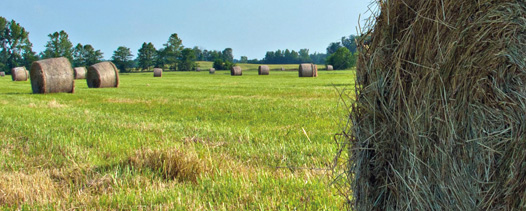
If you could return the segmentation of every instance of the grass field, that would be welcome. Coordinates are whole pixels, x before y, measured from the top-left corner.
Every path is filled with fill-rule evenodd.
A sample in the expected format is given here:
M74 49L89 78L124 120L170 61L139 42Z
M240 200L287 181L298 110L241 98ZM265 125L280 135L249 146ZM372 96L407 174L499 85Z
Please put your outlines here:
M75 94L53 94L39 95L31 94L30 82L12 82L9 76L0 79L0 204L5 209L111 209L212 210L267 209L334 210L343 209L343 200L330 185L327 168L336 152L333 135L339 131L338 120L346 114L337 108L338 100L337 87L352 85L354 75L352 71L321 71L318 78L299 78L296 72L274 71L268 76L258 76L256 71L244 71L242 77L231 77L228 71L218 71L213 75L204 72L165 72L162 78L154 78L152 73L121 74L120 88L88 89L85 80L77 80Z

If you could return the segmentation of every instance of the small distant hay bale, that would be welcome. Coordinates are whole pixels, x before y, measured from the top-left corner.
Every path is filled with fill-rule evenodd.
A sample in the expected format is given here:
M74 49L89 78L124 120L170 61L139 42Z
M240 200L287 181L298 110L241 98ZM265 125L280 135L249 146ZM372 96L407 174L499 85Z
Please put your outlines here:
M300 64L299 69L299 77L317 77L318 75L317 71L318 73L317 65L315 64L307 63L303 63L305 64Z
M5 72L1 71L3 72L0 72L0 77L5 77Z
M200 72L201 70L201 68L197 67L196 70L196 72Z
M327 65L327 68L325 68L329 71L334 70L333 66L331 65Z
M87 69L84 67L76 67L72 70L74 70L74 75L75 79L86 79L86 77Z
M87 79L87 83L89 88L97 88L118 87L119 85L119 71L115 65L111 62L102 62L93 65L88 68Z
M31 71L30 78L31 76L31 83L32 89L34 94L57 93L65 92L66 93L74 93L74 72L71 64L68 59L64 57L58 58L53 58L41 60L33 62L30 69Z
M281 67L281 71L285 71L286 69L283 67Z
M15 81L27 81L29 77L29 74L26 68L24 67L14 67L16 68L12 68L11 72L12 76L12 80Z
M210 68L209 71L210 74L215 74L215 68Z
M161 68L154 68L154 77L162 77L163 69Z
M270 70L269 66L265 65L262 65L258 67L258 75L269 75Z
M231 76L241 76L242 74L242 70L240 66L235 66L231 68Z

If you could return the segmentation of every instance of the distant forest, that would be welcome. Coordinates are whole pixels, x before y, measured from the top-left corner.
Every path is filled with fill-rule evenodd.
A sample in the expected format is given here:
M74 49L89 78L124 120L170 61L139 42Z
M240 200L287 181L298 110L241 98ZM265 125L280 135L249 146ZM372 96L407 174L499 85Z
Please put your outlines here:
M135 57L129 48L125 46L120 46L114 51L110 60L123 72L142 70L150 70L154 67L161 67L173 70L194 70L197 66L195 61L209 61L214 62L214 67L221 69L227 69L236 63L271 64L292 64L307 63L326 64L343 59L350 63L340 67L345 68L354 65L353 58L356 52L355 35L342 37L340 42L329 43L325 53L309 53L309 49L302 49L298 51L286 49L266 52L265 57L260 60L256 59L249 59L245 56L241 56L239 60L234 58L232 47L221 50L209 50L198 47L188 48L184 47L182 40L175 33L170 35L167 42L157 49L151 42L143 42ZM12 68L22 66L29 68L32 62L41 59L60 57L65 57L69 59L73 66L90 66L103 60L103 53L90 44L72 44L67 33L63 31L55 32L48 35L49 39L43 52L37 53L32 50L33 45L28 38L29 33L20 24L13 20L9 21L0 16L0 70L9 74ZM338 53L343 55L332 56Z

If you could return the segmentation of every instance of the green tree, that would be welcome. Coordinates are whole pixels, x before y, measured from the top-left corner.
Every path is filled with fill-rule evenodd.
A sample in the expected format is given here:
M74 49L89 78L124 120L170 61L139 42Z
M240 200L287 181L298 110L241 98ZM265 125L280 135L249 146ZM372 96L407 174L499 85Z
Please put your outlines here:
M69 39L68 34L63 30L59 31L61 32L55 32L51 34L47 35L50 39L45 46L46 48L41 54L42 59L43 58L48 58L65 57L69 59L71 62L72 58L72 50L73 46L70 40Z
M83 46L82 44L78 43L73 49L72 53L73 61L73 65L78 67L79 66L90 66L99 62L103 59L103 53L99 50L95 50L92 45L88 44Z
M327 50L327 54L330 55L336 52L338 49L342 47L341 43L339 42L332 42L334 43L330 43L326 50Z
M119 46L114 52L113 56L112 57L112 61L121 72L127 72L127 69L133 66L133 59L132 61L133 56L130 49L124 46Z
M222 53L223 59L225 61L231 62L232 63L234 58L233 56L233 52L232 48L227 48L225 49L224 49Z
M299 62L302 63L312 63L313 61L310 56L309 53L309 49L300 49L299 52Z
M166 44L162 45L164 46L164 50L162 54L161 53L162 59L164 64L166 64L170 65L171 69L175 69L177 62L178 58L180 58L182 50L183 50L182 40L178 37L177 33L173 33L175 34L171 34Z
M196 56L192 48L184 48L181 53L181 57L180 55L178 66L179 70L185 71L189 71L193 69L197 66L195 62L196 60Z
M29 34L20 24L15 22L14 20L8 21L4 18L0 16L0 71L4 71L9 73L12 68L19 66L26 66L28 69L32 62L38 59L37 55L32 50L32 44L29 40L28 36Z
M333 65L334 69L337 70L342 70L350 68L356 65L356 59L353 55L347 48L343 47L341 47L333 54L328 57L326 63L329 65Z
M139 64L139 67L143 69L149 69L155 64L157 51L156 50L154 46L151 42L148 43L144 42L141 47L138 51L137 59Z
M348 49L353 55L356 51L357 47L356 42L356 38L358 38L354 35L350 35L349 37L342 37L341 40L341 45L342 45Z
M243 63L247 63L248 61L248 57L246 56L241 56L240 61L238 62Z

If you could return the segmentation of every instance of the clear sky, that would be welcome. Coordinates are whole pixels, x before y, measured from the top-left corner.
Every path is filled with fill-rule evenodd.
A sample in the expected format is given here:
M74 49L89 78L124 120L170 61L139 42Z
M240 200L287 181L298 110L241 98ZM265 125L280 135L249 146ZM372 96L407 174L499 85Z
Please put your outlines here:
M48 34L62 30L67 32L72 43L90 44L104 53L104 58L109 59L118 46L130 47L135 57L143 42L152 42L157 49L161 48L172 33L177 33L182 40L185 47L197 46L210 50L222 50L228 47L233 49L234 57L247 56L251 59L262 59L267 51L282 49L298 50L302 48L310 48L310 53L319 52L323 53L330 42L339 41L341 37L356 33L360 13L363 20L371 0L148 0L4 0L0 6L0 15L9 20L13 19L27 30L35 52L40 53L49 39Z

